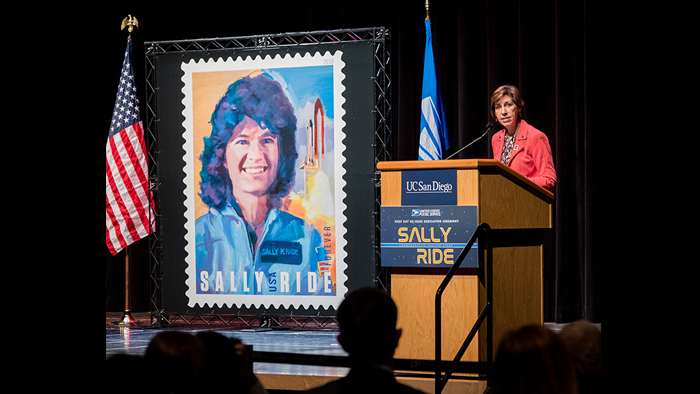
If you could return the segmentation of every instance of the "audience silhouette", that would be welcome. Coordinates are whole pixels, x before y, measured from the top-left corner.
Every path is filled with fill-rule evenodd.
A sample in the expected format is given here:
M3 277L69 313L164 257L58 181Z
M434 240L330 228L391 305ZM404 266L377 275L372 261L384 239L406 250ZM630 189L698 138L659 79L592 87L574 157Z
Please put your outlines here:
M250 349L237 338L230 338L213 331L203 331L193 334L184 331L170 330L158 333L151 339L143 357L120 354L107 358L108 393L122 392L126 388L130 392L140 393L173 394L185 393L190 394L219 392L223 393L260 394L267 394L266 390L253 372Z
M267 392L254 373L249 347L244 344L237 338L230 338L213 331L204 331L196 334L204 346L204 355L197 379L197 387L206 387L207 393L230 393L263 394Z
M267 394L266 390L253 372L251 349L236 338L230 338L214 331L203 331L193 334L184 331L171 330L161 332L154 336L142 357L122 354L107 358L107 392L121 392L125 387L119 382L128 382L129 392L164 394L215 392L251 394ZM581 320L564 326L558 334L541 325L527 325L509 332L502 338L496 353L492 392L496 394L587 394L601 392L601 331L595 324ZM365 287L350 292L339 306L337 313L339 328L338 341L349 357L351 368L347 376L307 391L312 394L377 393L419 394L423 392L398 382L393 373L393 356L403 330L396 328L397 310L395 303L387 292L375 288Z
M493 392L497 394L574 394L578 393L576 374L573 366L562 342L556 333L542 326L536 325L528 325L509 332L502 338L498 348L495 360L495 371Z
M350 357L351 369L347 376L307 391L314 394L357 393L367 394L376 393L399 393L416 394L422 392L396 381L392 368L394 352L401 335L401 329L396 329L397 311L395 303L387 292L375 288L365 287L350 292L339 306L337 313L337 319L340 331L337 340Z
M567 351L570 356L578 376L579 390L580 394L598 393L602 391L601 378L601 331L596 325L584 320L580 320L568 324L563 327L559 333L559 336L564 344Z
M196 379L199 372L199 368L202 363L204 354L204 348L200 339L196 336L186 332L173 330L160 332L152 338L144 354L144 367L147 375L151 377L148 382L149 391L153 393L191 393L197 391Z

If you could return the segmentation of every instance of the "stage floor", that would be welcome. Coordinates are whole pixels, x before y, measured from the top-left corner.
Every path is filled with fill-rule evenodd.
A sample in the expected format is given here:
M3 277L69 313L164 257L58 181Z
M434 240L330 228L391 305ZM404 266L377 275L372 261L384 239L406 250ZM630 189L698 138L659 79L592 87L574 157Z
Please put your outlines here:
M348 356L336 340L337 331L330 329L307 330L295 329L241 329L200 325L182 325L154 328L150 326L150 313L132 313L133 319L137 324L131 328L120 327L116 324L121 320L123 313L107 313L106 336L106 359L116 354L124 354L142 356L153 337L164 330L178 330L193 333L201 331L216 331L228 337L236 337L246 344L252 345L254 351L337 356ZM272 389L280 389L303 390L346 375L349 368L257 362L254 366L254 371L266 387ZM467 392L483 392L485 383L461 382L473 386L467 388ZM427 392L431 392L432 381L415 383L411 385ZM565 324L545 323L546 327L558 332ZM446 387L443 393L453 392ZM466 392L463 388L454 391Z
M348 356L336 340L337 332L329 330L316 330L312 331L292 330L248 329L215 328L204 326L187 327L149 328L149 314L131 314L138 324L133 328L122 328L114 324L119 322L123 314L108 314L106 332L106 358L116 354L124 354L142 356L151 340L158 333L167 330L178 330L194 334L201 331L215 331L229 337L235 337L248 345L252 345L254 351L338 356ZM299 374L336 377L343 376L348 372L348 368L279 364L281 363L254 363L254 370L255 374Z

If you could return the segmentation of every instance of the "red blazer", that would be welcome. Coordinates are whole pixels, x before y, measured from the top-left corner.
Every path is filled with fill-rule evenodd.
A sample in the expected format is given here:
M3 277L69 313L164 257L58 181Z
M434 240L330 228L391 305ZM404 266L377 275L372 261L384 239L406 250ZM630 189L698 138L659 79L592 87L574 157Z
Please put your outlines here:
M521 119L517 137L511 152L510 160L508 166L532 181L536 184L552 192L553 192L557 181L550 144L546 135ZM504 129L494 134L492 141L493 159L500 160L504 142L504 138L506 130Z

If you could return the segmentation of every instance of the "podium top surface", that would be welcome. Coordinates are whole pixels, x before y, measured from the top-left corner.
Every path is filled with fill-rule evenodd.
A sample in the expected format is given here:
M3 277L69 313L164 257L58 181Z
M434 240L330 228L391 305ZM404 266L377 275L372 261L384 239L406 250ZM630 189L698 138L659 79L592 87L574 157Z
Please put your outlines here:
M548 203L554 203L554 194L536 184L519 173L496 160L490 159L456 159L458 160L404 161L383 161L377 163L377 169L381 171L425 170L428 169L475 169L487 173L496 173L501 175L533 193Z

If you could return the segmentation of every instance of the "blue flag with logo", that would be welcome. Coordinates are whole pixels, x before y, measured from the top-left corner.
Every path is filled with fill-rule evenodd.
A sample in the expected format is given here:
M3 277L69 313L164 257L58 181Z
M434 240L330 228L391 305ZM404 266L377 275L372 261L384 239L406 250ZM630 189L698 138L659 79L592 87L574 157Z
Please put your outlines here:
M446 120L437 84L436 73L433 54L431 27L430 20L425 18L426 38L421 107L421 116L419 150L419 160L443 160L443 154L449 147Z

